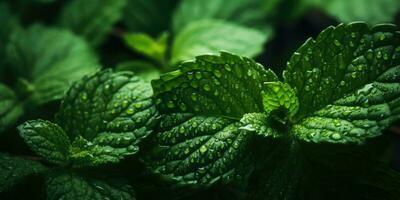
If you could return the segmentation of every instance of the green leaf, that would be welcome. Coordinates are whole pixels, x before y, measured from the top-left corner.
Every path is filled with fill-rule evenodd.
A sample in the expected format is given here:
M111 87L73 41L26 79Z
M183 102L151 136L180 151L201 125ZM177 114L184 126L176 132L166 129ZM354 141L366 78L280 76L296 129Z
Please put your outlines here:
M281 135L280 135L278 131L273 128L270 124L270 121L269 114L261 113L249 113L244 115L240 121L242 125L239 129L245 130L248 131L253 132L258 135L266 137L273 137L277 138L283 136Z
M0 28L1 26L0 33L0 79L3 78L3 74L2 70L4 69L3 63L4 63L6 55L6 49L5 47L13 30L18 28L18 21L14 15L12 13L7 3L1 1L0 6Z
M194 22L207 19L215 19L224 20L251 27L259 26L263 24L265 15L266 14L262 8L263 6L263 2L259 0L232 0L228 3L223 0L186 0L181 2L174 14L173 19L173 29L176 33L183 29L187 26Z
M151 133L153 127L157 122L158 114L151 98L152 94L152 90L150 84L143 81L129 72L118 72L114 73L110 70L104 70L92 76L87 77L71 86L63 101L59 112L56 118L57 122L68 135L73 143L73 147L71 151L71 156L77 166L88 165L97 165L109 162L117 162L125 156L135 154L138 148L137 146L140 141Z
M104 41L107 36L107 34L111 31L114 24L120 20L123 14L123 11L126 4L126 0L115 0L111 1L107 0L72 0L65 6L61 13L59 21L61 26L71 29L75 33L84 37L88 42L94 46L100 45Z
M203 20L194 22L187 26L181 31L177 35L173 44L171 62L174 63L181 61L192 59L197 55L208 54L216 54L222 50L249 57L255 56L261 52L264 44L271 36L272 32L270 31L262 32L254 29L223 21L215 20Z
M67 31L49 28L38 25L34 25L28 29L14 32L7 47L8 53L8 58L12 64L13 68L20 76L20 81L26 87L20 92L26 94L20 94L29 96L29 100L35 104L42 104L57 99L61 99L65 91L70 83L79 79L86 74L94 73L99 67L97 58L85 41Z
M16 96L14 92L9 88L7 86L0 83L0 134L5 130L16 123L16 122L23 113L23 111L22 107L18 101Z
M295 117L296 123L292 130L293 134L303 140L316 142L353 143L363 143L366 139L380 135L382 130L390 126L392 122L400 118L400 78L400 34L393 25L378 25L371 28L364 23L353 23L346 25L340 25L336 27L329 27L318 36L316 40L310 39L292 56L284 74L285 79L295 90L299 99L300 108Z
M153 155L156 162L153 166L155 171L175 180L182 184L199 184L210 185L218 181L228 181L245 171L240 169L247 155L246 149L251 137L247 130L239 129L244 125L239 121L246 113L263 112L263 108L261 95L262 87L261 82L277 81L276 75L271 70L264 70L262 66L249 59L222 52L220 56L205 55L197 57L195 61L182 63L179 70L162 75L160 79L152 82L158 104L158 110L164 114L160 124L160 130L157 135L158 151Z
M178 1L174 0L161 0L163 1L155 0L129 0L126 6L123 19L123 22L129 31L138 32L144 32L153 36L157 36L162 32L169 30L172 13Z
M102 180L86 177L81 176L77 174L71 173L61 173L50 176L47 181L47 194L49 200L57 200L61 199L68 200L84 199L97 200L102 200L106 199L113 200L132 200L136 199L135 194L132 187L122 182L114 181Z
M131 61L123 62L118 64L116 67L116 71L130 71L135 73L135 75L143 79L144 81L149 82L152 80L157 79L160 77L160 71L155 64L152 63L147 61L139 60L133 60Z
M299 103L294 90L287 83L275 82L268 82L263 84L265 84L264 90L262 92L263 101L264 109L267 113L269 113L281 107L285 108L288 112L290 117L294 116L296 113L299 106Z
M48 121L40 120L35 120L31 121L28 121L18 127L19 132L21 136L32 150L50 162L61 165L67 165L69 158L69 154L70 142L68 137L64 131L56 124L52 123Z
M132 49L150 58L163 64L165 60L167 45L168 34L165 33L160 35L157 39L153 39L148 35L144 33L128 33L123 36L125 43Z
M396 0L381 0L377 1L361 0L354 0L350 1L344 0L333 0L325 1L317 0L317 6L323 9L330 15L336 18L342 22L365 21L372 24L392 22L394 21L394 18L400 9L400 2Z
M0 192L4 192L11 188L14 185L20 182L26 178L31 175L42 173L46 170L46 167L35 161L20 158L11 156L7 155L9 154L0 153L0 180L1 184L0 187Z

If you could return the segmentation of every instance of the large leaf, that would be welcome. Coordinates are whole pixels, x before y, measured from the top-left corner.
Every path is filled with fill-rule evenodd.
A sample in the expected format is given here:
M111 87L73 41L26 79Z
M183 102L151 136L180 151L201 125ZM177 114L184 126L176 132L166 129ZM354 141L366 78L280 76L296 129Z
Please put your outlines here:
M177 8L173 17L173 28L176 33L183 29L188 25L196 21L208 19L217 19L224 20L247 26L253 27L257 27L263 24L265 15L266 14L263 9L263 2L260 0L232 0L228 3L223 0L184 0Z
M19 103L17 98L14 92L9 88L7 86L0 83L0 134L6 129L14 124L23 113L23 110L21 104Z
M247 155L246 149L252 135L248 130L240 128L246 125L239 121L246 113L255 113L263 112L263 107L261 94L262 88L262 82L278 80L271 70L264 70L262 66L249 59L222 52L220 56L198 56L195 61L183 63L178 70L162 75L160 79L153 82L153 86L158 103L158 110L164 114L160 124L160 131L157 135L158 150L154 157L157 161L154 165L155 171L175 180L182 184L199 184L210 185L220 180L224 181L229 180L244 172L240 169Z
M21 78L20 82L25 85L24 92L30 95L30 100L36 104L42 104L57 99L61 99L68 86L71 82L79 79L86 74L94 73L99 67L96 57L86 42L67 31L48 28L39 25L35 25L26 30L17 31L13 34L7 47L9 59L13 65L13 68Z
M14 185L18 183L28 176L44 172L47 168L35 161L23 159L24 158L14 157L0 152L0 192L3 192L9 189Z
M380 135L382 130L388 127L391 123L400 118L400 46L400 34L393 25L379 25L371 28L362 22L328 28L319 35L316 40L310 39L292 56L284 74L285 79L296 91L300 105L299 110L295 118L296 125L292 129L293 134L304 140L316 142L325 141L339 143L345 143L349 142L362 143L365 139Z
M330 15L336 18L342 22L365 21L371 23L371 24L392 22L397 12L400 11L400 2L396 0L381 0L377 1L363 0L354 0L350 1L344 0L331 0L325 1L317 0L317 5L324 10Z
M155 0L129 0L126 6L124 15L123 22L129 31L138 32L144 32L153 36L157 36L162 32L169 30L172 13L178 1L174 0L161 0L163 1Z
M69 156L70 142L68 137L65 133L59 126L48 121L40 120L35 120L26 122L18 127L21 136L30 147L34 151L39 155L46 159L50 162L57 164L64 165L68 163Z
M65 6L61 14L60 18L60 22L61 26L65 27L70 29L77 34L83 36L91 44L95 46L101 44L112 29L113 25L122 17L125 6L127 0L72 0Z
M172 63L178 63L176 62L192 59L197 55L208 54L216 54L222 50L249 57L255 56L262 51L263 45L270 37L272 33L270 30L265 32L235 24L224 21L216 20L202 20L194 22L187 26L181 31L177 35L173 44L172 51Z
M110 70L104 70L92 76L86 77L81 81L74 84L67 93L63 101L56 120L73 142L71 152L71 156L76 165L95 165L110 162L117 162L125 156L136 153L138 149L137 145L140 141L151 133L153 127L157 121L158 115L152 100L152 90L150 84L143 81L129 72L118 72L114 73Z
M92 178L87 177L83 177L77 174L71 173L60 173L58 174L54 174L49 177L47 181L47 194L49 200L57 200L61 199L68 200L84 199L91 200L102 200L106 199L111 200L132 200L136 199L135 194L131 186L128 185L123 182L116 181L100 180Z

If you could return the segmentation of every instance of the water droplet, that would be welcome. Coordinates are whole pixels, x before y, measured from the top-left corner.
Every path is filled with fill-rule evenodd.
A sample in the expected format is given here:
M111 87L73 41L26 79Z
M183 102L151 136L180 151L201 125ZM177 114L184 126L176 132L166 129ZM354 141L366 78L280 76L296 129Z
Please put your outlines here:
M184 133L185 131L185 129L182 125L179 129L179 133Z
M193 128L196 128L198 125L198 123L196 122L194 122L191 124Z
M87 100L88 97L86 92L84 92L81 94L81 98L83 101Z
M213 71L214 75L218 78L220 78L222 75L220 71L216 69L216 70Z
M196 93L192 93L191 95L191 99L194 101L197 101L198 100L197 95Z
M341 135L339 133L335 133L331 135L331 138L335 140L340 140L341 139Z
M167 107L170 108L174 108L175 106L173 102L174 101L168 101L167 103Z
M371 49L370 48L367 52L366 56L368 60L369 58L369 60L373 59L373 50Z
M388 60L389 58L389 57L388 53L384 53L383 58L384 60Z
M193 79L193 72L188 72L187 77L190 81L191 80Z
M225 64L224 67L227 71L231 71L231 67L227 64Z
M376 56L379 60L382 56L382 52L380 51L378 51L376 55Z
M198 79L201 79L202 77L202 76L201 72L196 72L195 76L197 80Z
M355 38L356 37L356 33L354 32L352 32L351 35L352 38Z
M384 39L385 41L385 34L384 33L380 33L379 38L379 40L383 41Z
M135 103L134 106L136 108L141 108L142 107L142 103L138 102L139 103Z
M134 110L131 108L130 108L126 110L126 113L130 115L133 114L134 114Z
M206 91L210 91L211 89L209 84L205 84L203 87L204 90Z
M199 149L201 154L203 154L208 150L206 146L202 145L204 146L199 147L201 148Z
M342 45L341 44L336 38L334 41L334 45L338 47Z
M187 109L186 105L183 103L182 102L179 106L182 111L186 111Z
M306 90L304 91L310 91L310 88L307 84L304 89Z
M341 86L343 86L347 83L346 82L342 80L340 83Z

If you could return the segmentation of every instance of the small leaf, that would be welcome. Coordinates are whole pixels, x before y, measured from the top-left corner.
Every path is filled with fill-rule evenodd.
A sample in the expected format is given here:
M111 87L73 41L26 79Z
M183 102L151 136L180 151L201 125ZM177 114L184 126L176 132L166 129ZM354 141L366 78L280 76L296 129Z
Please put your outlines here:
M28 121L18 127L19 132L21 136L32 150L50 162L61 165L67 165L69 158L69 154L70 142L68 137L62 129L56 124L52 123L48 121L40 120L36 120L32 121Z
M264 44L271 36L272 32L269 30L264 32L225 21L213 20L202 20L191 23L177 34L172 47L172 58L171 62L175 64L178 62L193 59L195 56L205 54L216 54L222 50L249 57L255 56L261 52Z
M105 0L71 0L63 9L59 20L62 27L65 27L70 29L75 33L84 37L88 42L94 46L101 44L112 29L113 25L122 17L123 11L126 4L126 0L111 0L113 1Z
M22 107L18 101L16 96L14 92L9 88L7 86L0 83L0 134L5 130L16 123L16 122L23 113L23 111Z
M292 133L305 141L319 142L323 141L337 143L363 143L366 139L381 135L381 131L389 126L400 117L399 103L400 95L400 34L393 25L378 25L371 28L363 23L354 23L346 25L340 25L336 27L331 27L322 32L315 40L310 39L293 55L284 74L285 79L295 90L299 99L300 106L295 118L298 122L293 126Z
M26 30L20 30L13 33L7 47L8 53L8 58L11 62L13 68L20 77L20 81L27 87L21 91L27 94L20 94L29 96L29 100L35 104L42 104L57 99L61 99L69 84L87 74L94 73L99 67L96 56L87 44L83 40L67 31L49 28L38 25L35 25Z
M124 35L124 39L126 44L131 48L136 51L150 58L163 64L165 61L165 56L167 45L167 40L168 36L166 33L162 34L156 39L151 38L149 35L142 33L129 33Z
M54 174L48 178L47 182L47 194L49 200L60 200L58 199L71 200L81 199L100 200L108 199L111 200L135 200L135 194L132 187L122 182L114 181L103 180L80 176L78 174L70 173L61 173L57 174Z
M262 8L263 2L259 0L232 0L228 3L223 0L186 0L181 2L177 8L173 17L173 29L176 33L183 29L187 26L196 21L208 19L216 19L223 20L251 27L258 26L262 26L265 21L264 18L266 14Z
M0 181L1 183L0 188L0 192L4 192L11 188L14 185L20 182L27 177L31 175L38 174L46 171L46 167L35 161L20 158L7 155L9 154L0 153Z
M59 112L56 118L57 123L63 128L73 142L72 157L77 160L75 164L79 166L86 165L96 165L111 162L117 162L125 156L135 154L138 149L137 145L141 140L149 135L152 131L153 126L157 123L158 114L151 98L152 94L152 90L150 84L143 81L129 72L118 72L114 73L110 70L104 70L86 78L74 84L67 93L63 101ZM82 161L82 158L87 158L86 162Z
M268 83L263 83L265 84L264 89L262 92L263 102L264 108L267 113L269 113L279 108L280 107L284 107L288 112L290 117L294 116L296 114L299 104L299 103L294 90L287 83L275 82L266 82Z
M155 163L153 167L155 171L175 180L180 184L192 184L211 185L219 181L228 181L240 175L245 175L247 171L241 168L246 166L245 161L248 155L246 150L253 134L249 134L248 130L240 129L244 125L239 121L246 113L263 112L263 108L261 95L262 86L261 82L277 81L276 75L271 70L264 70L262 66L249 59L222 52L220 56L213 56L209 55L197 57L195 61L182 63L179 70L162 75L160 79L152 82L158 104L158 110L164 114L160 124L160 130L157 136L158 147L153 159Z

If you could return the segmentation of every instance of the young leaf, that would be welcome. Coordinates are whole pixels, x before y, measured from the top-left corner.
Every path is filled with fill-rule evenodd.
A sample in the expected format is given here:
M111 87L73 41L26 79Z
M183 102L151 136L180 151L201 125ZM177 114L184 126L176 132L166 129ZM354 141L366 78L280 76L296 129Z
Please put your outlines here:
M123 11L126 4L126 0L111 0L113 1L105 0L72 0L67 4L62 12L59 20L62 27L65 27L70 29L75 33L84 37L91 45L96 46L102 43L106 37L108 33L112 30L113 25L122 17Z
M400 66L400 34L393 25L378 25L371 28L364 23L352 23L328 28L319 35L316 40L310 39L292 56L283 77L295 90L299 99L300 108L294 118L296 123L292 130L293 134L306 141L319 142L323 141L339 143L362 143L366 139L380 135L382 130L388 127L391 123L400 118Z
M123 183L123 182L99 180L91 178L83 177L77 174L71 173L60 173L58 174L54 174L48 178L47 183L47 194L49 200L57 200L61 199L68 200L84 199L97 200L102 200L106 199L111 200L135 200L135 194L132 188L128 185Z
M13 68L21 78L20 81L26 87L21 90L29 95L29 99L35 104L42 104L54 100L62 98L63 95L69 84L87 74L93 73L100 68L95 55L85 41L67 31L48 28L38 25L34 25L28 29L14 32L7 47L8 53L8 58L12 64Z
M70 142L68 137L64 131L56 124L52 123L48 121L40 120L34 120L32 121L28 121L18 127L19 132L21 136L30 147L34 151L41 156L50 162L55 164L64 165L68 163L69 158L69 154Z
M156 163L155 171L176 180L181 184L200 184L209 185L221 180L228 180L243 171L238 170L240 165L247 154L245 150L251 137L247 130L241 129L243 125L239 120L247 113L258 113L263 112L261 93L262 89L262 82L276 81L277 77L272 71L263 69L263 67L251 60L222 52L220 56L205 56L197 57L195 61L183 63L178 70L162 75L160 79L152 82L156 97L159 102L158 109L161 113L165 114L160 124L160 132L156 135L159 146L159 152L155 154Z
M0 134L6 129L15 123L18 119L23 113L23 110L21 105L20 105L14 92L5 85L4 85L0 83Z
M125 156L133 154L137 152L137 146L140 141L151 133L153 127L157 121L158 115L152 100L152 90L150 85L136 77L132 73L126 72L118 72L114 73L110 70L104 70L92 76L83 78L83 80L74 84L67 93L63 101L59 112L56 117L56 121L68 135L73 143L72 158L77 160L78 165L96 165L111 162L117 162Z
M172 47L172 55L171 62L174 63L181 61L192 59L197 55L206 54L216 54L220 51L223 50L249 57L255 56L260 53L264 44L271 36L272 32L269 30L265 32L224 21L216 20L204 20L198 21L192 23L179 32L176 37Z
M263 2L259 0L232 0L228 3L223 0L186 0L181 2L174 14L173 19L173 29L176 33L183 29L188 25L196 21L208 19L215 19L224 20L251 27L259 26L263 24L265 15L266 14L262 8Z
M269 113L281 107L285 108L287 110L290 117L294 116L296 114L299 104L298 100L294 91L287 83L275 82L268 82L263 84L265 84L264 90L262 92L263 101L264 109L267 113Z
M126 44L131 48L136 51L143 54L144 55L161 63L162 64L164 64L165 60L167 45L167 40L168 36L166 33L162 34L156 39L151 38L149 35L142 33L129 33L124 35L124 39Z
M11 188L14 185L18 183L30 175L42 173L46 170L46 167L35 161L20 158L7 155L9 154L0 153L0 192L4 192Z

